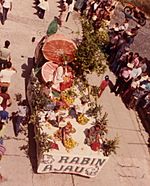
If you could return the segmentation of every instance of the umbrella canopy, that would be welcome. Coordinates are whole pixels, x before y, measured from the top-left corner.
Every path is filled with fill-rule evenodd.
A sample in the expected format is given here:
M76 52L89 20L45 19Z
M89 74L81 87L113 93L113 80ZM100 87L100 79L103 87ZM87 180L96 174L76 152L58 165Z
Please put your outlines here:
M54 76L54 72L55 72L58 66L58 64L51 62L46 62L42 67L41 71L42 77L45 82L52 81L53 81Z
M50 36L46 39L46 40L44 44L42 49L44 57L48 60L53 61L54 61L59 64L61 64L65 61L70 62L74 60L76 51L76 47L75 43L71 40L67 39L64 35L60 34L54 34Z
M42 77L45 82L52 81L54 80L54 76L57 68L58 68L58 64L55 63L50 61L51 62L46 62L42 67L41 71ZM54 84L53 87L55 90L62 91L66 89L71 87L73 83L74 77L73 78L73 73L71 67L67 66L67 75L64 75L63 80L64 81L58 84Z

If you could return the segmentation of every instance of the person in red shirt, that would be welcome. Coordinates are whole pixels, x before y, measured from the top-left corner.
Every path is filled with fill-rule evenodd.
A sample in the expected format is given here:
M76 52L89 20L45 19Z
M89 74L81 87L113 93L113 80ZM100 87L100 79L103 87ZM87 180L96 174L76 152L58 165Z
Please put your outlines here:
M109 83L109 76L107 74L104 79L101 83L99 88L98 97L100 97L103 92L108 85Z
M0 95L3 99L3 100L0 106L4 109L2 110L4 110L11 105L11 100L9 94L7 93L8 87L1 87L1 90Z

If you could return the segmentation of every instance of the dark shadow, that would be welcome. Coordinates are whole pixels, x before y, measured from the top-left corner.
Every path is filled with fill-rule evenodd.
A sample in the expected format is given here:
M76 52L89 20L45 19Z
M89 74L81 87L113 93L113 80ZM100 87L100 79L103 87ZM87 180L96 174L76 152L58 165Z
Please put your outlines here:
M16 116L16 112L12 112L10 117L10 121L11 119L13 126L13 130L16 138L18 136L17 133L16 127L16 123L17 117Z
M113 83L110 79L109 82L109 84L108 85L110 89L110 91L113 91L114 84Z
M33 124L29 124L28 127L28 136L29 142L28 140L29 147L28 151L30 160L32 167L32 168L35 174L37 171L37 153L36 142L34 136L35 138L34 126Z
M0 11L0 20L1 24L3 24L3 20L2 22L3 18L3 15Z
M22 67L22 72L21 76L25 79L25 90L26 92L28 83L31 73L32 69L34 65L34 58L29 57L27 61L27 64L22 64L21 69Z
M150 113L148 114L144 109L139 107L137 110L138 115L143 126L145 130L148 134L149 136L147 143L147 146L150 150Z
M28 122L28 136L27 136L29 140L28 141L29 148L28 149L28 153L32 167L33 170L36 174L37 168L37 158L36 147L36 143L34 138L35 136L34 129L34 125ZM34 66L34 58L28 57L27 62L27 64L24 64L20 67L22 68L22 72L21 76L25 79L25 86L26 98L27 96L27 88L30 78L32 70L32 69ZM28 103L28 107L30 111L30 109L29 104L30 106L29 102ZM31 101L27 99L29 98L26 99L29 101ZM30 113L29 114L30 116Z
M150 135L150 113L148 114L145 110L144 108L140 107L138 107L137 110L139 116L142 124L143 124L143 128L144 127L146 132Z

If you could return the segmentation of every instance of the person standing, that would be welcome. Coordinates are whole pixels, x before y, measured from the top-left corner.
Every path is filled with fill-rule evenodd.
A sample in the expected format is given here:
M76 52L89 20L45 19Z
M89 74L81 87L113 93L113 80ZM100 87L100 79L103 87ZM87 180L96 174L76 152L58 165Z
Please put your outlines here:
M104 79L101 83L99 89L98 96L99 98L105 89L109 84L109 76L107 74Z
M67 2L66 0L67 5L68 4L68 13L65 21L67 22L69 17L70 13L72 13L74 9L75 0L69 0L68 3Z
M10 83L11 83L11 79L12 77L17 71L13 66L12 68L12 63L10 62L8 62L6 68L6 69L1 70L0 73L0 86L4 86L9 87Z
M75 4L75 9L81 13L83 13L84 9L85 10L87 2L87 0L77 0Z
M9 47L10 45L10 41L6 40L4 46L5 47L0 48L0 70L5 68L7 64L7 61L8 63L11 59L10 51Z
M12 8L12 0L3 0L2 3L3 10L2 19L2 25L4 25L4 24L7 19L7 16L9 9L11 12Z
M0 105L4 111L5 110L6 110L7 107L11 106L12 103L11 100L10 96L7 92L8 88L6 87L1 87L1 90L0 97L4 98L3 99Z
M44 19L45 12L48 11L49 11L49 5L48 0L40 0L40 2L38 6L39 9L38 12L37 12L40 19Z

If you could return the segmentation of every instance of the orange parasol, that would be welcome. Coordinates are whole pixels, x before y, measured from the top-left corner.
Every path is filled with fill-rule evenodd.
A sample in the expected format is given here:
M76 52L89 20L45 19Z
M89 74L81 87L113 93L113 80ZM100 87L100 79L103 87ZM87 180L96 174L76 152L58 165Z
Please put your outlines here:
M76 47L75 43L71 40L67 39L64 35L60 34L54 34L50 36L46 39L46 40L44 44L42 49L44 57L48 60L54 61L59 64L63 63L66 59L67 62L70 62L74 60L76 51Z

